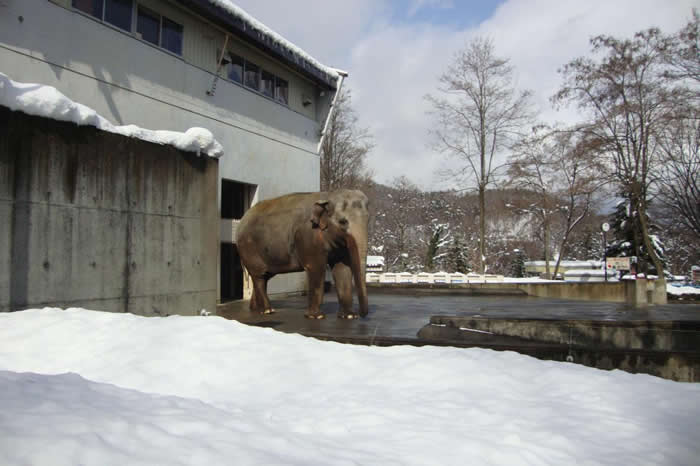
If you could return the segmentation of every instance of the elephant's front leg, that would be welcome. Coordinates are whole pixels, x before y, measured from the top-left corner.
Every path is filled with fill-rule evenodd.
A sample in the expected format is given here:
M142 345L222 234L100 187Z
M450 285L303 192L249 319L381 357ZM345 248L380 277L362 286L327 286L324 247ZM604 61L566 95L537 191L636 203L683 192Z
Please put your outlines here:
M325 262L322 264L318 264L306 268L309 288L309 299L308 308L304 316L311 319L322 319L326 316L321 312L320 307L323 301L323 297L324 291L323 287L324 283L325 267Z
M352 269L340 261L333 266L332 271L336 288L339 305L338 318L350 319L359 318L358 314L353 312L352 305Z

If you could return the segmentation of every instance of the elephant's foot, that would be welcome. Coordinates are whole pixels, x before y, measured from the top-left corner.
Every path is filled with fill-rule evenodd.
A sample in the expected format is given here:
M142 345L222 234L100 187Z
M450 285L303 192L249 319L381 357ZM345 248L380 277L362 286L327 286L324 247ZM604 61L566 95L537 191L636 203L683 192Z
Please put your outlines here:
M339 312L336 316L340 319L344 319L349 320L357 319L360 317L359 314L350 312L346 312L346 313Z
M308 319L316 320L320 320L325 318L325 315L321 313L315 313L309 314L311 313L305 313L304 316Z

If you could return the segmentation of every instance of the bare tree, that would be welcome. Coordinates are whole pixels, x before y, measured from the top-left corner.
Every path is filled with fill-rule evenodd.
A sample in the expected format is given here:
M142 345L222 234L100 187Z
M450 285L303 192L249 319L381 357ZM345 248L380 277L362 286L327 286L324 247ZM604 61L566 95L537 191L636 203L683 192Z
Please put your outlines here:
M660 150L662 162L659 167L655 184L657 196L662 206L666 209L665 216L672 218L670 223L683 226L696 236L700 236L700 184L697 177L700 172L700 116L698 84L700 84L700 16L697 10L693 10L692 18L679 32L666 38L662 43L663 58L670 69L663 75L673 81L674 108L663 124L659 126L655 135Z
M411 234L416 222L420 193L419 188L403 175L394 179L391 184L392 192L388 195L389 203L379 219L384 227L377 230L378 240L384 247L383 252L386 259L387 268L391 271L405 271L409 256L413 249Z
M670 120L661 128L661 132L658 136L659 146L663 162L659 168L656 181L657 198L668 211L674 222L679 223L700 238L700 115L697 109L692 112Z
M561 203L558 212L563 222L563 230L559 245L559 253L553 276L557 276L561 261L567 252L569 239L572 233L588 216L591 212L594 194L607 180L600 176L602 168L595 155L595 142L587 139L576 131L568 131L555 134L555 150L552 162L559 177L558 188L556 194Z
M557 276L561 261L567 251L568 242L572 233L590 213L594 193L606 180L597 175L602 171L590 142L579 132L574 129L563 131L544 130L538 127L531 137L522 140L516 147L509 166L510 183L519 188L531 191L536 194L536 202L518 209L534 214L542 226L545 263L545 273L548 279ZM561 226L558 242L558 256L554 271L550 273L550 256L549 245L554 222Z
M638 250L636 255L641 256L639 249L644 245L659 275L663 276L663 265L652 244L647 219L647 202L655 166L658 162L657 142L654 136L667 119L672 106L671 102L673 95L668 86L668 78L664 77L664 63L661 44L664 38L658 29L651 29L637 33L632 39L621 40L607 35L591 38L592 57L580 57L568 63L560 71L565 81L553 99L557 103L574 102L583 110L588 112L589 122L583 129L588 139L594 143L605 160L611 180L630 201L634 213L639 219L640 231L636 232L635 246Z
M495 55L493 43L490 39L476 38L467 44L465 48L456 54L453 62L440 78L439 96L426 95L433 108L436 121L433 132L438 149L462 161L461 167L447 174L462 182L473 180L478 187L480 206L480 264L481 274L485 272L486 247L485 192L495 175L497 168L495 158L511 144L530 120L531 116L529 108L530 91L516 91L513 86L513 70L508 60Z
M675 79L686 79L695 81L696 83L700 82L700 16L695 8L692 13L692 19L675 35L667 37L663 46L664 59L671 69L666 72L666 76Z
M558 207L558 201L554 195L556 184L555 164L550 156L552 148L546 135L538 134L534 132L533 136L520 141L515 148L515 152L511 157L508 172L510 179L510 184L518 188L529 191L535 194L535 201L521 199L507 206L514 208L517 213L530 215L536 218L541 227L543 236L542 241L544 253L546 278L551 278L550 267L550 234L553 217Z
M358 126L358 118L351 104L351 92L343 89L338 96L328 129L321 148L321 191L329 191L344 188L357 188L367 183L371 175L366 168L366 157L373 147L372 137L368 129Z

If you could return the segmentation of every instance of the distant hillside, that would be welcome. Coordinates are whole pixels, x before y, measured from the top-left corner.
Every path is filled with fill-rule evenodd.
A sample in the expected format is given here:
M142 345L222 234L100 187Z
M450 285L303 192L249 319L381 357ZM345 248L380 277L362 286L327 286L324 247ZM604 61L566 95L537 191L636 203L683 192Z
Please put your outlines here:
M385 256L387 269L393 271L416 271L427 270L466 271L478 268L478 233L479 217L478 196L474 193L462 193L447 191L424 192L409 183L390 186L375 183L363 188L370 199L370 254ZM527 208L535 202L533 193L514 189L488 190L486 194L487 228L487 262L489 272L508 274L518 260L543 259L541 226ZM572 247L566 259L577 259L597 258L602 252L602 245L595 226L601 223L592 215L589 220L572 239ZM550 246L555 251L558 236L554 234Z

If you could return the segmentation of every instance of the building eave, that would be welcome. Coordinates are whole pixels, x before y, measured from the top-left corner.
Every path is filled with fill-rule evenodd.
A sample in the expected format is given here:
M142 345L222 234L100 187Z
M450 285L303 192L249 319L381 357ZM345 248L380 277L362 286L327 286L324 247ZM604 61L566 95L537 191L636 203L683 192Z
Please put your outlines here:
M347 73L330 69L316 64L281 41L277 38L257 28L243 16L238 16L233 12L210 0L175 0L225 30L234 36L276 58L302 75L324 88L336 90L339 75Z

